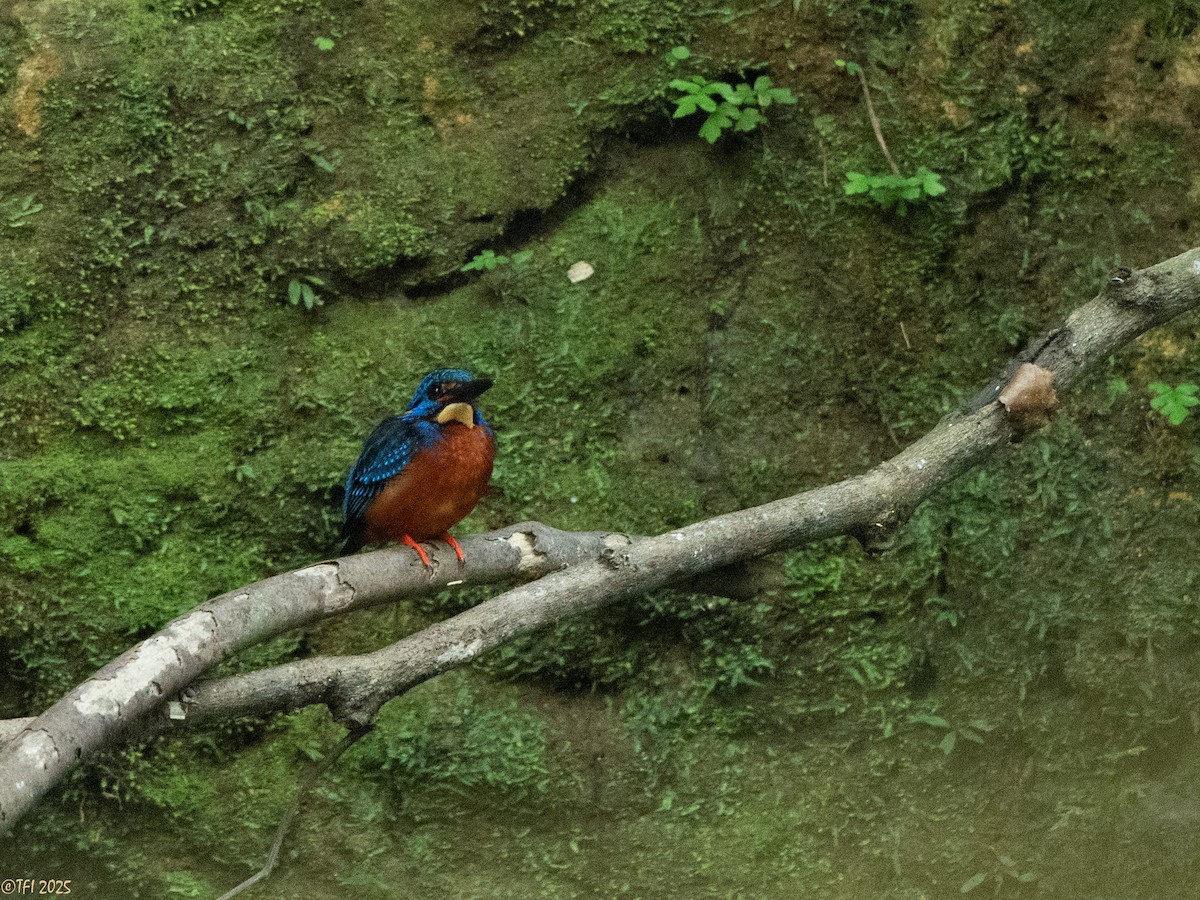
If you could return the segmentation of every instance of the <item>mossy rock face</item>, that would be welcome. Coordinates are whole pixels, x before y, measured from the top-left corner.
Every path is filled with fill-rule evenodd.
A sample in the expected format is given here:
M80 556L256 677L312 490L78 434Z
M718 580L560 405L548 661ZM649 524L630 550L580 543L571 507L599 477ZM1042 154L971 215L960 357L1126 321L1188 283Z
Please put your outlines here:
M934 425L1024 343L1094 292L1113 265L1146 265L1192 246L1197 218L1196 13L1189 4L963 3L739 3L708 11L644 0L411 3L230 0L81 4L45 0L0 13L0 390L0 714L27 715L168 619L214 594L335 552L340 483L371 426L404 405L422 372L451 362L495 377L482 405L499 438L494 490L460 528L471 532L533 517L560 527L650 533L859 473ZM768 588L748 602L664 591L527 637L386 707L376 733L347 756L302 813L291 858L266 895L594 896L937 897L978 890L1013 897L1151 896L1195 880L1198 589L1190 555L1200 492L1194 421L1174 430L1147 408L1146 383L1195 380L1200 354L1190 319L1145 337L1065 401L1060 420L923 505L882 560L840 540L773 558ZM218 894L259 865L297 769L340 737L322 709L108 753L82 767L19 836L22 859L107 895ZM483 590L424 599L278 639L229 662L221 671L374 648L489 596ZM695 74L735 81L767 72L802 102L766 110L767 124L708 146L695 116L671 121L670 79ZM898 216L842 189L846 171L885 172L857 82L833 63L857 53L897 164L937 170L949 191ZM477 275L460 268L484 248L530 260ZM596 274L573 285L565 271L581 260ZM310 304L288 302L292 281L311 288Z

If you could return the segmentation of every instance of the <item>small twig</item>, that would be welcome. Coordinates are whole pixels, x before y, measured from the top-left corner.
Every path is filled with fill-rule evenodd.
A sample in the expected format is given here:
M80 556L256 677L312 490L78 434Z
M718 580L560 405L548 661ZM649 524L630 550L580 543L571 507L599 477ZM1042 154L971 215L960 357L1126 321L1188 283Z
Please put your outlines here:
M900 328L905 345L908 350L912 350L912 346L906 331L903 321L900 321Z
M347 749L369 732L370 728L362 728L349 731L346 735L324 760L312 767L305 778L299 783L295 794L279 824L273 844L263 867L255 874L220 897L219 900L228 900L243 892L269 876L275 868L284 839L299 809L301 802L311 791L320 777L334 764Z
M899 176L900 172L890 153L883 136L880 123L873 106L865 73L861 66L856 66L858 74L862 87L869 117L878 143L894 174Z

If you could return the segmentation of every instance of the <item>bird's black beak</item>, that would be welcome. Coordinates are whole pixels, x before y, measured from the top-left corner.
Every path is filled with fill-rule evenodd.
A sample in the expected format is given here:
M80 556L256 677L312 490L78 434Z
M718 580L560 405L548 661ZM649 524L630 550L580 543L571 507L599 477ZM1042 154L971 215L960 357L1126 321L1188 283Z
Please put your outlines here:
M458 402L471 403L494 384L490 378L477 378L472 381L461 383L447 391L439 398L443 404Z

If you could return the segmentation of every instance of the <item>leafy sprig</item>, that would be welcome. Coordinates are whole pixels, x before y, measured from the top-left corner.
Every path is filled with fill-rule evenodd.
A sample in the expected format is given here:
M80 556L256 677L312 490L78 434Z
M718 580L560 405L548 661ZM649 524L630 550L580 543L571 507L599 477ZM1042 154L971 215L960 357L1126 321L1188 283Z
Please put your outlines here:
M699 112L708 114L698 133L710 143L714 143L724 131L749 132L767 120L761 112L773 104L794 104L798 101L788 88L775 87L769 75L758 76L753 83L741 82L735 85L722 81L711 81L699 74L687 78L675 79L669 82L669 87L682 93L672 101L677 105L672 118L682 118Z
M882 175L846 172L845 195L866 194L886 210L896 207L899 216L907 215L907 204L939 196L947 191L938 174L922 166L915 175L906 177L899 174Z
M295 306L303 305L306 309L311 310L315 307L323 305L324 301L314 288L323 288L327 285L323 279L312 275L303 275L289 281L287 292L289 303Z
M500 266L511 265L513 270L518 270L524 266L532 256L532 250L519 251L511 256L496 254L492 249L485 249L470 261L461 267L460 271L464 272L477 271L491 271Z
M1191 408L1200 405L1200 397L1196 397L1200 389L1196 383L1183 383L1173 387L1164 383L1151 383L1147 386L1153 396L1150 402L1151 407L1165 417L1171 425L1176 426L1181 424L1189 417Z

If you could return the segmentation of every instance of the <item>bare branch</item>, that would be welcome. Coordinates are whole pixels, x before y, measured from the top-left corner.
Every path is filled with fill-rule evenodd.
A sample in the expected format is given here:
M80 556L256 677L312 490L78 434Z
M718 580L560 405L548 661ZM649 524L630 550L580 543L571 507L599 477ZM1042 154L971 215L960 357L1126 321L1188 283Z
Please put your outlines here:
M2 746L14 738L35 721L37 717L24 717L5 720L0 720L0 746Z
M445 551L432 581L413 566L410 551L392 550L329 562L270 579L205 604L111 663L33 722L0 751L0 824L10 829L81 755L116 739L120 731L157 708L225 654L276 633L331 614L445 586L458 578L477 583L521 575L544 576L371 654L296 662L263 672L197 685L183 713L190 723L242 712L326 703L343 724L355 729L369 725L381 704L422 681L467 662L506 641L568 616L748 559L834 535L852 534L870 548L886 547L896 529L926 497L990 455L1021 432L997 398L1021 361L1051 371L1056 392L1071 386L1086 370L1144 331L1200 304L1200 250L1193 250L1143 271L1118 271L1101 294L1035 343L961 413L950 416L912 446L866 473L836 484L636 541L615 534L572 535L528 523L469 541L467 569L444 571Z

